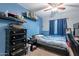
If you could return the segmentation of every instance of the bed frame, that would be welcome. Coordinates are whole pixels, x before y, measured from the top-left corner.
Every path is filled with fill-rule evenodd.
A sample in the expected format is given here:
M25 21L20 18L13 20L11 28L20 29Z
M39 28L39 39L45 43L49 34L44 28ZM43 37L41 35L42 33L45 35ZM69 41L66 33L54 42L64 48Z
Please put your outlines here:
M57 53L62 56L69 56L69 53L66 48L64 49L58 49L54 47L51 47L44 45L37 43L37 47L38 47L42 48L48 51Z

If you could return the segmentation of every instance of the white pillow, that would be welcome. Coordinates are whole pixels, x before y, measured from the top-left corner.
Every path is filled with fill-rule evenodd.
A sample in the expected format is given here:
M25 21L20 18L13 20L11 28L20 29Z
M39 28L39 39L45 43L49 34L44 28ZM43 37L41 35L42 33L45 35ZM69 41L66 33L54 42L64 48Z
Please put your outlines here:
M45 35L35 35L35 38L38 39L39 39Z

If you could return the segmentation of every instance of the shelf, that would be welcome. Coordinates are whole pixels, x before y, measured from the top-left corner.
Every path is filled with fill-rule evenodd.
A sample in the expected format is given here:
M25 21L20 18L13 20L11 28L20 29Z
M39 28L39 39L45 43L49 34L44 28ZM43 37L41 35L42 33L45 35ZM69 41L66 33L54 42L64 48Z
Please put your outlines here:
M35 21L37 20L29 17L24 16L24 18L34 21Z
M23 15L21 16L24 16L24 18L34 21L36 21L36 18L32 15L27 16L27 12L25 12L21 14Z
M13 52L18 51L20 49L24 49L26 47L22 46L18 46L20 47L15 48L15 50L12 49L9 51Z
M23 53L27 51L25 49L21 49L19 50L10 54L14 55L12 56L18 56L23 54L25 54Z
M22 40L27 38L24 37L22 38L21 38L13 40L11 41L17 41Z
M26 35L16 35L18 36L14 35L16 36L12 35L11 34L11 38L10 36L11 40L14 39L19 39L24 37L24 39Z
M25 46L25 43L27 42L22 42L24 43L19 43L11 46L13 47L17 47L23 45L21 46Z
M11 41L11 45L15 45L21 43L26 43L26 41L24 40L21 40L17 41Z
M13 34L18 33L25 33L25 30L20 30L22 29L18 30L15 30L11 31Z
M16 34L11 34L14 35L24 35L26 33L14 33Z
M16 18L12 17L0 17L0 19L8 20L13 21L20 22L21 23L25 23L27 21L23 20L20 20Z
M18 28L14 29L16 28L12 26L10 27L8 28L10 29L6 29L6 36L7 34L6 39L7 39L6 44L7 44L6 49L6 53L7 53L12 56L15 55L13 56L23 55L24 54L25 56L26 52L26 45L27 47L26 43L27 45L26 39L27 41L26 34L26 29L16 29ZM24 33L24 31L25 31L25 32Z

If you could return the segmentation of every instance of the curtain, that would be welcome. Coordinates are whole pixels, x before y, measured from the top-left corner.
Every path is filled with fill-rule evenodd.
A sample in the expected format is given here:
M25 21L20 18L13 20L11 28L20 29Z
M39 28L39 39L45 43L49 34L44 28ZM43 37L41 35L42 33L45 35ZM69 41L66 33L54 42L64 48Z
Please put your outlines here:
M49 25L50 25L49 28L49 33L50 35L54 35L54 25L55 27L54 23L55 21L54 20L50 20Z
M63 30L63 34L61 35L66 35L67 23L67 19L65 17L63 20L63 28L62 26Z
M49 34L52 35L65 35L66 33L67 23L66 18L62 18L64 19L51 20L50 23L50 27L49 30L50 28Z

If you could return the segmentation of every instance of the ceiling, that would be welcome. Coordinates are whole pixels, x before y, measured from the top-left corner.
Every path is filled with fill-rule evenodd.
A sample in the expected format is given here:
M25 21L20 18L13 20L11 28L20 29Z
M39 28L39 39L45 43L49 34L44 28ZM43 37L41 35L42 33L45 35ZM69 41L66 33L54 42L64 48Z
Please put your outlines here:
M67 3L66 5L68 6L75 7L79 7L79 3Z
M49 5L46 3L21 3L19 4L28 10L34 11L38 11L48 7Z
M19 3L19 5L23 6L23 7L27 9L25 10L28 10L36 12L36 13L38 16L42 16L49 15L51 12L51 10L47 11L47 12L43 10L47 8L51 8L51 6L47 3ZM64 5L66 6L75 7L79 7L79 3L65 3ZM53 3L52 2L52 4L53 4Z

